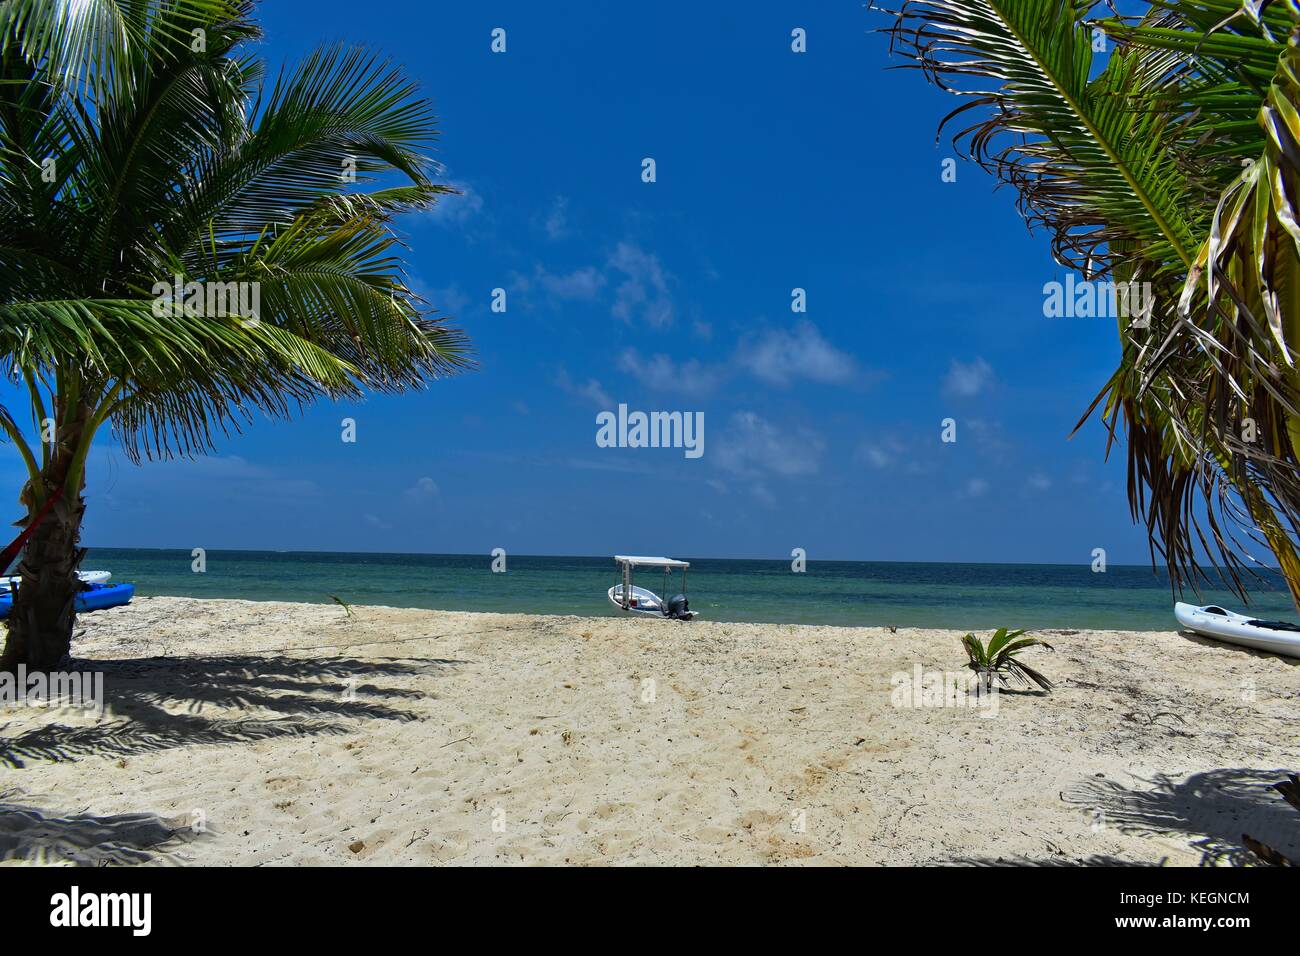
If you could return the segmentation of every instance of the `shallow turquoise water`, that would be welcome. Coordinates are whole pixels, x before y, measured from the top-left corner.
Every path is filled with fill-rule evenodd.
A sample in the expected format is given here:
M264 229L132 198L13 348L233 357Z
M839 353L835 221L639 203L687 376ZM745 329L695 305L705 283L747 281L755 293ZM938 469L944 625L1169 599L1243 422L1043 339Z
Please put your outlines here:
M678 557L691 561L687 591L692 609L712 620L878 626L887 625L984 629L992 627L1174 629L1173 600L1164 574L1147 567L1112 566L1104 573L1093 573L1088 566L845 562L808 562L806 574L792 573L789 562ZM617 571L611 558L510 556L506 573L492 573L488 555L424 555L208 551L206 573L193 573L187 550L92 549L82 567L111 570L115 581L136 583L139 594L315 602L329 602L333 593L349 603L459 610L598 615L618 613L606 599L606 590L616 582ZM1254 591L1250 613L1272 618L1297 619L1281 577L1273 573ZM1243 604L1224 591L1208 590L1187 600L1239 608ZM662 573L644 569L635 577L638 585L662 592ZM668 592L680 591L679 577Z

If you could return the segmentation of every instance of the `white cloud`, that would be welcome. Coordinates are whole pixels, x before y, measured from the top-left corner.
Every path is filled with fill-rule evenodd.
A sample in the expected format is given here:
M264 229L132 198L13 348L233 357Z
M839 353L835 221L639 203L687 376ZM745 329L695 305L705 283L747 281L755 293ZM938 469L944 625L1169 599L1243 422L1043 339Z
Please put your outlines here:
M943 384L943 390L945 394L956 397L974 397L991 385L994 379L993 368L982 358L977 358L968 364L955 359L951 363Z
M878 470L904 475L921 475L931 470L932 463L929 459L932 452L928 442L915 440L915 432L910 432L911 437L885 433L866 436L856 447L852 456L852 462Z
M629 347L619 356L618 365L620 370L631 375L651 390L686 396L698 396L710 392L716 384L716 371L693 358L677 364L668 356L662 353L647 357Z
M673 323L674 309L669 289L669 277L662 267L657 257L628 242L620 242L607 264L610 269L622 274L623 278L616 288L616 297L612 312L616 318L629 323L639 320L655 328L660 328Z
M569 233L567 216L568 200L566 196L556 196L543 224L543 228L548 237L553 240L558 240L566 237Z
M1035 472L1028 477L1027 482L1027 486L1030 490L1041 492L1049 490L1052 486L1052 482L1050 478L1041 472Z
M185 461L186 469L189 473L188 477L215 478L226 480L242 479L263 480L274 477L274 472L265 466L253 464L241 456L235 455L225 456L211 455L197 458L192 461Z
M867 461L874 467L882 469L887 467L893 463L894 459L893 455L877 446L870 446L864 450L864 454Z
M414 503L428 503L437 499L441 493L437 484L430 477L421 477L414 485L403 492L403 497L408 501Z
M728 360L707 364L693 358L678 360L665 353L643 354L630 347L619 354L617 367L651 390L693 397L710 394L724 381L738 374L748 374L769 385L788 386L803 379L823 383L868 382L875 380L879 373L862 369L851 356L837 349L824 339L811 323L805 322L792 331L770 330L755 343L740 346Z
M583 300L588 301L593 300L605 283L605 277L596 269L590 266L577 269L567 274L548 273L540 264L535 271L536 282L550 295L561 300Z
M780 429L753 412L741 412L734 415L717 446L716 459L723 469L744 475L757 476L765 473L788 478L809 476L818 473L825 443L816 432L802 427L786 430Z
M614 402L598 380L593 378L584 383L576 383L571 379L566 370L561 369L557 377L557 383L561 389L571 395L585 399L604 409L610 409L614 407Z
M971 498L980 497L987 493L989 489L989 484L986 480L978 478L974 478L967 481L964 491L964 495Z
M512 272L511 281L515 294L526 296L535 291L539 291L551 300L560 301L593 301L607 281L599 269L591 266L582 267L567 273L550 272L542 263L536 263L531 276Z
M460 225L473 218L483 210L483 198L472 185L466 182L448 181L447 185L458 191L459 195L441 195L428 214L433 220L449 225Z
M785 387L800 379L824 383L839 383L853 379L858 367L851 356L837 349L824 339L811 322L803 321L793 331L770 330L756 344L741 347L735 361L755 376L768 384Z
M885 469L893 466L899 461L901 454L905 451L903 444L896 439L889 437L864 441L857 449L854 456L855 460L867 464L876 469Z
M614 286L614 297L611 309L614 317L630 324L641 322L657 328L672 324L674 309L669 289L670 279L657 257L628 242L620 242L604 266L586 265L567 273L552 272L540 263L535 264L532 275L513 274L512 278L515 288L525 294L537 289L554 299L569 301L594 301L607 286Z

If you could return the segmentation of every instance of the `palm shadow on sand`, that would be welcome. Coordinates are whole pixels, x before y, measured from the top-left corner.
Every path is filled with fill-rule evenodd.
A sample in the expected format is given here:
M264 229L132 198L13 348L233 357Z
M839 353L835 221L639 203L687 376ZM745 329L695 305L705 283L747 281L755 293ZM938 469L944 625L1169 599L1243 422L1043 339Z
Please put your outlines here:
M1074 804L1104 826L1112 826L1128 834L1151 836L1186 836L1201 855L1200 866L1259 866L1263 861L1245 846L1243 834L1269 845L1293 861L1300 857L1300 818L1272 786L1288 776L1285 770L1230 769L1212 770L1180 780L1158 774L1143 787L1128 787L1114 780L1098 779L1085 780L1064 794L1067 803ZM1079 858L1066 856L1041 858L961 857L954 864L972 866L1162 866L1165 860L1152 864L1111 856L1096 855Z
M80 866L131 865L152 862L169 862L175 850L198 836L186 822L167 820L153 813L136 813L98 816L87 813L61 815L7 801L0 794L0 861L20 861L37 864L71 864Z
M1067 800L1100 813L1105 825L1118 827L1125 833L1192 837L1192 845L1201 855L1201 865L1257 865L1262 861L1245 846L1243 834L1259 840L1292 859L1300 858L1300 818L1272 786L1286 777L1286 771L1245 768L1224 768L1193 774L1180 781L1162 773L1147 782L1149 787L1131 788L1112 780L1094 779L1083 782L1065 793Z
M464 662L446 659L332 658L293 658L282 656L234 655L79 662L80 669L104 672L105 720L79 727L52 723L9 737L0 736L0 766L23 768L30 761L61 762L89 756L125 756L193 745L347 733L349 719L416 720L418 715L399 705L425 697L421 691L376 683L385 678L398 679L443 673ZM249 716L230 717L204 714L216 708L244 710Z
M1244 834L1269 845L1290 859L1300 859L1300 818L1272 786L1287 776L1286 771L1243 768L1225 768L1194 774L1180 780L1162 774L1133 788L1109 779L1087 779L1064 793L1064 797L1102 825L1137 835L1187 837L1201 856L1201 866L1261 865L1262 861L1244 845ZM1120 866L1147 865L1112 857L1096 856L1082 859L961 860L957 862L979 865L1067 866L1072 865Z
M1082 858L1059 857L1045 858L959 858L950 862L959 865L981 867L1053 867L1064 868L1087 867L1118 867L1133 868L1162 866L1164 861L1156 863L1135 862L1112 856L1102 855L1092 855Z

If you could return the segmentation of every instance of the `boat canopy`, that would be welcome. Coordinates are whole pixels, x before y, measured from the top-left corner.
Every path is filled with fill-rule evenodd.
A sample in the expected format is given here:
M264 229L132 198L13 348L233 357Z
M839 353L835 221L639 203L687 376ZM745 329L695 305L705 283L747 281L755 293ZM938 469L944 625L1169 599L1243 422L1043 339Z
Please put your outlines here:
M689 563L665 557L633 556L615 555L613 560L624 565L634 567L640 566L645 567L680 568L689 568Z

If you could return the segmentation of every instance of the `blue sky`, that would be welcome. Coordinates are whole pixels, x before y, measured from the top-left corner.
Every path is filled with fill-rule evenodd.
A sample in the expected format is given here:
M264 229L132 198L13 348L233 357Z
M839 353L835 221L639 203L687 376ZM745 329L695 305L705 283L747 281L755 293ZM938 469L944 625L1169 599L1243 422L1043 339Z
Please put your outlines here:
M470 331L481 369L419 393L316 408L293 422L262 422L200 461L132 466L105 435L92 459L85 540L90 546L398 551L605 554L632 552L781 558L802 546L811 558L1086 563L1098 546L1116 563L1146 561L1146 539L1128 520L1121 449L1107 466L1100 424L1067 441L1072 425L1104 382L1118 354L1113 320L1043 318L1043 284L1065 274L981 170L961 164L955 184L940 180L948 143L935 144L936 121L955 104L912 71L890 70L886 40L868 31L886 21L855 3L458 4L279 0L261 5L265 53L273 66L337 38L374 46L406 66L436 103L442 129L439 159L464 195L402 222L415 287ZM705 455L692 461L678 449L598 449L595 415L622 402L634 409L704 412ZM507 313L490 312L491 289L507 289ZM342 418L357 419L357 443L340 441ZM807 290L807 313L791 313L791 289ZM957 420L957 443L939 441L944 417ZM505 28L507 52L490 52L491 30ZM807 53L791 52L793 28L807 30ZM641 182L642 158L656 159L657 182Z

